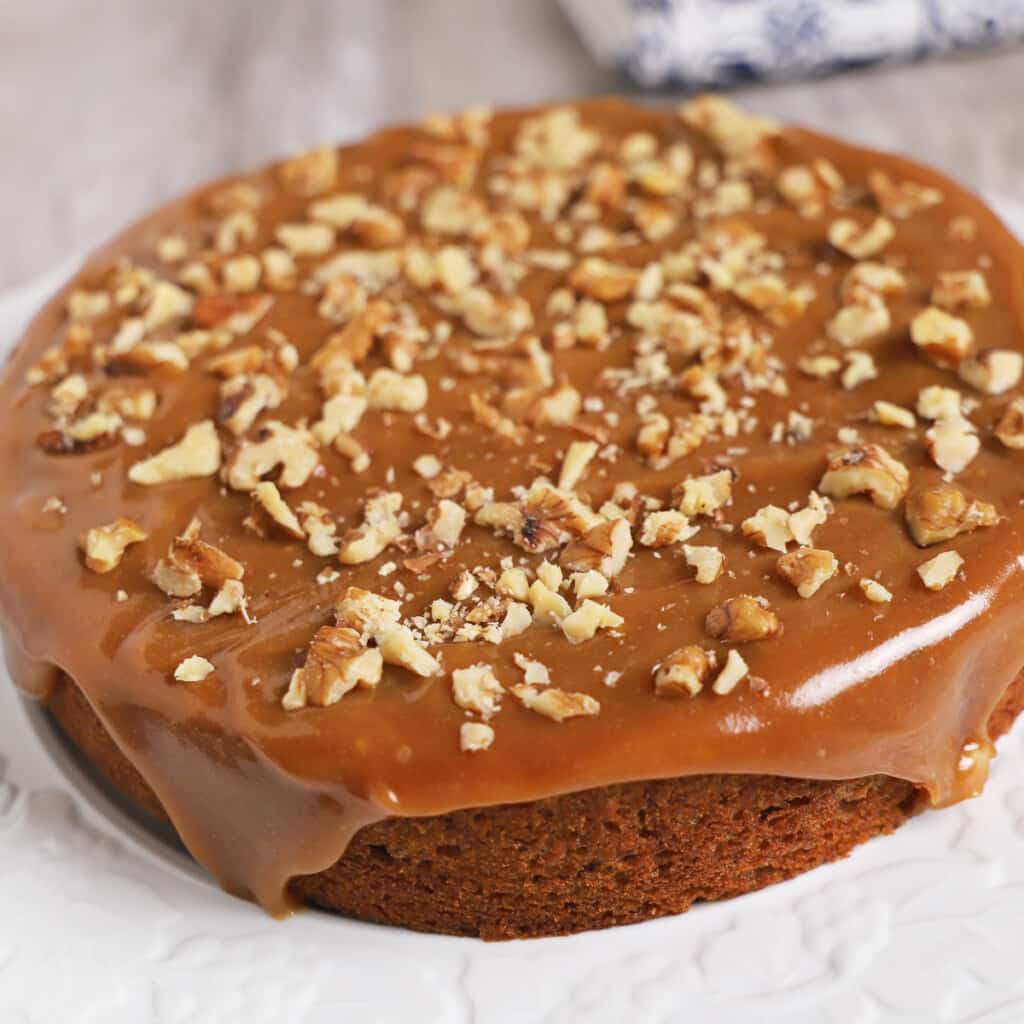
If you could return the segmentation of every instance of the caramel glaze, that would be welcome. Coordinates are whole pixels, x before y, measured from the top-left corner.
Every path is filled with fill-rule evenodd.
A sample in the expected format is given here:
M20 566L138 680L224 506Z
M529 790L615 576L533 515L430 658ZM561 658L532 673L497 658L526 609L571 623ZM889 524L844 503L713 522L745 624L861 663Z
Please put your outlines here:
M557 629L535 627L504 644L450 643L437 650L445 674L425 680L389 666L379 687L352 691L331 707L283 711L280 698L315 629L331 620L332 603L350 584L388 594L394 578L404 580L410 614L443 595L457 571L523 554L510 541L471 525L450 560L424 582L405 570L385 581L377 571L390 552L321 586L313 578L335 560L316 558L298 540L258 538L240 526L249 501L211 477L149 488L128 482L128 466L178 439L189 424L214 413L218 381L198 371L154 377L161 403L141 448L122 444L69 455L47 455L35 441L47 427L47 388L25 385L26 370L65 330L64 303L70 288L95 286L116 256L173 276L154 254L158 238L171 229L193 240L209 237L211 186L163 208L103 248L39 314L14 353L0 387L0 499L5 525L0 555L0 595L8 664L25 693L43 699L54 666L76 681L119 746L157 794L192 854L229 890L282 914L289 878L331 866L359 827L385 816L417 816L536 798L618 782L704 773L757 773L833 780L885 772L925 787L937 805L978 793L986 774L988 716L1024 662L1024 454L1003 449L990 430L1013 395L977 398L982 451L956 481L969 495L995 504L1003 521L925 553L910 541L900 510L879 509L863 496L840 501L813 541L857 567L856 575L839 574L807 601L772 572L776 553L755 548L740 534L706 528L693 543L719 545L732 571L707 587L694 583L680 553L635 548L608 601L627 624L571 646ZM941 478L916 433L865 422L864 411L878 398L912 408L922 386L967 387L914 352L907 331L940 271L983 266L994 301L968 315L979 345L1024 348L1024 265L1020 246L977 198L928 169L793 128L771 143L781 164L829 158L855 190L872 168L942 189L942 204L901 221L885 257L905 269L910 287L889 300L893 327L870 345L880 376L851 391L789 371L790 396L755 395L759 427L749 438L712 440L665 471L647 468L631 446L637 422L632 399L600 392L622 420L610 433L625 455L589 474L579 488L598 507L623 479L659 497L739 444L732 523L768 504L802 503L818 484L836 428L851 424L907 464L916 483ZM357 477L331 449L320 454L327 471L287 499L315 498L350 525L360 522L359 499L372 487L402 490L415 523L433 499L409 462L423 450L472 473L500 497L544 471L555 474L573 430L540 427L523 447L508 446L473 423L466 386L443 392L436 383L452 371L443 353L415 367L431 384L427 413L446 416L455 426L447 440L430 441L401 413L368 413L356 433L373 453L371 468ZM742 655L767 687L671 701L654 697L651 667L685 642L712 646L702 627L708 609L740 592L764 595L785 623L783 636L744 646ZM508 683L522 678L511 657L517 650L550 666L553 684L597 696L601 714L557 724L506 698L489 751L460 753L457 734L466 714L452 702L448 672L484 660ZM203 536L243 563L255 626L232 614L197 626L171 620L172 602L149 581L153 565L194 514L203 520ZM775 203L742 216L788 256L793 275L814 281L818 296L793 326L772 329L776 354L792 367L836 309L839 282L852 263L823 241L829 215L807 219ZM303 356L278 420L318 415L317 386L305 363L333 328L315 315L316 299L296 291L281 293L253 334L279 327ZM343 152L334 192L375 189L387 170L403 162L416 129L389 129ZM641 129L712 151L673 115L604 100L578 104L584 121L613 138ZM120 515L144 525L151 538L129 548L117 571L101 576L84 568L77 538ZM556 369L588 396L602 366L631 364L628 327L605 353L581 348L554 353ZM279 188L273 167L246 178L270 194L254 249L269 243L273 222L300 219L307 201ZM941 592L923 589L915 567L946 546L964 555L964 572ZM815 436L794 447L769 443L768 427L796 407L816 420ZM524 282L542 338L551 323L543 302L565 273L535 269ZM636 266L694 236L686 220L657 247L643 242L613 256ZM209 658L216 670L201 683L174 683L174 666L193 653ZM491 127L491 150L506 148L525 114L498 113ZM856 579L876 575L895 595L889 606L867 602ZM958 215L976 223L974 239L951 241L946 226ZM693 400L669 393L661 408L691 413ZM557 246L546 226L534 224L533 247ZM43 509L53 494L65 502L65 514ZM626 302L610 306L612 322L622 325ZM439 314L422 303L427 324Z

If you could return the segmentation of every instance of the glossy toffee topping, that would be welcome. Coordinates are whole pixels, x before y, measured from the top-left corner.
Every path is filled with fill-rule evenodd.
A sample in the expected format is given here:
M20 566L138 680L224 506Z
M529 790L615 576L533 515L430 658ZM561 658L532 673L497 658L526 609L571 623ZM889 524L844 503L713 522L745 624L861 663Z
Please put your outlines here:
M709 96L667 113L604 100L522 114L477 110L379 134L355 147L322 149L174 202L103 250L41 314L16 353L2 385L0 598L15 679L42 698L53 665L74 678L122 749L160 797L191 851L226 887L280 911L288 878L328 868L366 821L530 799L619 781L725 771L836 778L885 773L909 779L945 803L979 790L991 750L984 723L1024 661L1022 250L980 202L919 166L748 116Z

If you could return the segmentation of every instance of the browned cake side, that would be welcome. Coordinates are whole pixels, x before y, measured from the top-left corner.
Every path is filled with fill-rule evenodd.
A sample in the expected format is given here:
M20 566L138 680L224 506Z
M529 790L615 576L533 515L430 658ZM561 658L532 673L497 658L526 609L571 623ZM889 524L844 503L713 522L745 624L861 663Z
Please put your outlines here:
M909 782L882 775L844 781L822 781L755 775L707 775L608 786L532 802L464 810L433 817L387 819L359 830L343 856L327 871L294 879L290 890L301 901L364 919L424 931L502 939L554 935L635 922L686 911L694 901L728 898L765 887L847 855L856 845L897 828L926 805L919 790ZM167 819L154 793L116 746L78 688L63 675L48 704L52 716L84 754L122 794L156 817ZM1011 685L988 723L993 739L1007 731L1024 706L1024 674Z

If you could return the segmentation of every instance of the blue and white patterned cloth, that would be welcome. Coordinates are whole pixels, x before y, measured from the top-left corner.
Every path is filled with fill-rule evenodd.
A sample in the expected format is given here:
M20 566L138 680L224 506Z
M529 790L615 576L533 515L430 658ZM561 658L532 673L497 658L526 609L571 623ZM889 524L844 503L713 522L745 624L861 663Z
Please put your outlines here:
M621 67L644 87L720 86L755 80L810 76L885 61L914 60L929 56L998 45L1024 39L1024 0L560 0L588 46L602 62Z

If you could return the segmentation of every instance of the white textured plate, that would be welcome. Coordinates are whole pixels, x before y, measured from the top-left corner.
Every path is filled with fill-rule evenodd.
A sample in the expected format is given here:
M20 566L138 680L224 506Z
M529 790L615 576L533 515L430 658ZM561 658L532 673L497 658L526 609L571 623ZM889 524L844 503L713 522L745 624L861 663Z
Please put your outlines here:
M1017 1024L1024 1019L1024 979L1020 947L1024 915L1024 727L1003 740L984 798L917 818L894 835L862 846L847 860L737 900L697 907L680 917L568 938L495 944L410 933L310 912L279 923L214 888L178 848L143 825L98 784L58 740L38 711L19 699L7 678L0 678L0 1023L5 1024L222 1024L243 1020L250 1024L547 1024L646 1022L865 1024L869 1022ZM65 276L60 273L0 302L0 342L8 345L36 305ZM1002 213L1024 234L1024 207L1002 201Z

